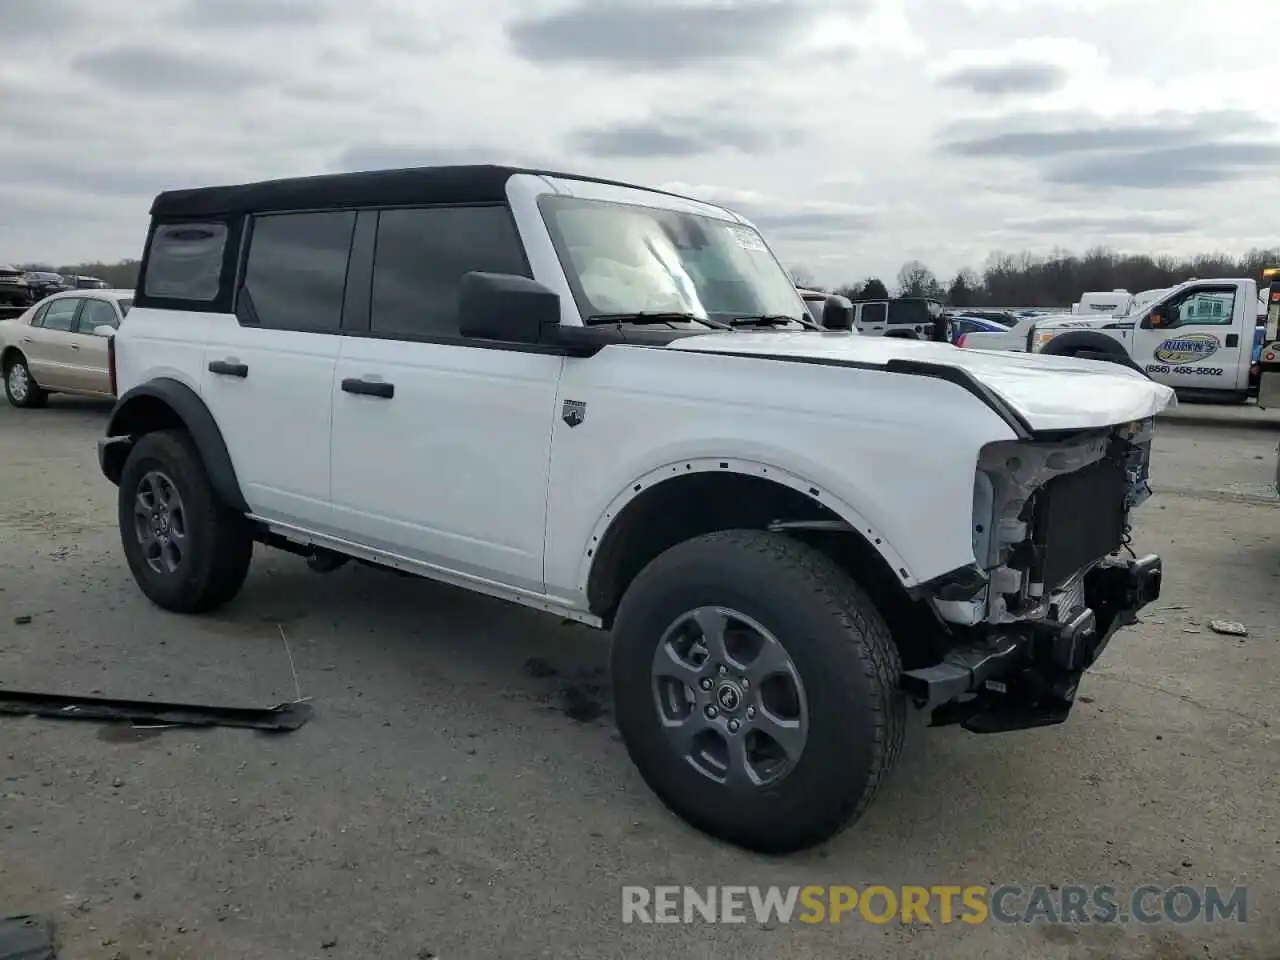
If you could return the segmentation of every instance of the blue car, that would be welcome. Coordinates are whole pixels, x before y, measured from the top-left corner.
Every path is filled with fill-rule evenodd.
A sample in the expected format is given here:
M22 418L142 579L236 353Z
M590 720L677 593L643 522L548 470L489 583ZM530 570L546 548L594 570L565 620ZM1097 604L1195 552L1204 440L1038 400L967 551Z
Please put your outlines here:
M956 315L951 318L951 342L956 345L960 337L968 333L983 333L990 332L1005 333L1009 332L1009 327L996 321L974 316Z

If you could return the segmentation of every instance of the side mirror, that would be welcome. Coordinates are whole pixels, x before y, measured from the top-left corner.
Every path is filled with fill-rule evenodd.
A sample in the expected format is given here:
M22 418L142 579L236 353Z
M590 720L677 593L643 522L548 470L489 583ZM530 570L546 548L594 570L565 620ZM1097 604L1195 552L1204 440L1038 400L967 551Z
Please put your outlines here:
M824 303L821 322L824 328L832 330L849 330L853 329L854 310L850 301L846 298L839 296L829 296Z
M116 331L114 327L109 324L101 324L93 328L92 335L105 338L110 338L114 336Z
M460 333L465 337L517 343L555 343L560 322L560 299L558 294L532 279L515 275L471 271L462 278L459 297L458 318Z

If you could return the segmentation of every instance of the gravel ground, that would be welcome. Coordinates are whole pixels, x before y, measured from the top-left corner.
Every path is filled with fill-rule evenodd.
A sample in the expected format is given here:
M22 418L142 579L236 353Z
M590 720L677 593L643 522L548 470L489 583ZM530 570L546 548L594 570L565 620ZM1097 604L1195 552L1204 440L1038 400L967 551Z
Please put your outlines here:
M1160 429L1156 497L1142 511L1134 546L1165 556L1165 598L1120 636L1082 687L1083 700L1064 727L993 737L913 727L903 760L863 821L826 848L787 859L763 859L707 840L667 814L642 784L612 731L604 689L605 645L591 631L441 586L354 568L319 577L293 557L261 552L242 597L216 616L191 620L161 613L141 598L120 556L112 487L97 473L93 449L108 408L57 397L46 411L0 410L0 685L25 689L267 706L296 696L283 633L317 716L297 734L275 737L241 730L140 731L37 719L0 719L0 914L45 913L55 918L64 958L615 958L850 958L890 949L897 957L1279 958L1280 746L1269 715L1280 689L1280 513L1271 486L1278 429L1254 412L1184 409ZM837 925L622 925L620 886L665 884L977 884L1248 885L1249 924L1175 926L876 925L850 918ZM1222 637L1206 627L1213 617L1244 622L1248 638Z

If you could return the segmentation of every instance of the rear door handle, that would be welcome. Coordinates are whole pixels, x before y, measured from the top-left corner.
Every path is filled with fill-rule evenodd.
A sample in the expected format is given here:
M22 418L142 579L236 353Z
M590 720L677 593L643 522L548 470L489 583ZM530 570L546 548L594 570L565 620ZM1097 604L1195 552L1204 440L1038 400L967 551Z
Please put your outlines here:
M74 343L69 346L73 350L78 350L80 349L80 345Z
M32 342L32 338L28 337L23 337L22 339L21 337L21 342L26 343L30 343Z
M208 365L209 372L216 374L243 378L247 377L248 371L247 364L225 360L216 360L210 362Z
M343 378L341 385L342 390L349 393L389 399L394 397L394 384L381 381L377 381L358 378Z

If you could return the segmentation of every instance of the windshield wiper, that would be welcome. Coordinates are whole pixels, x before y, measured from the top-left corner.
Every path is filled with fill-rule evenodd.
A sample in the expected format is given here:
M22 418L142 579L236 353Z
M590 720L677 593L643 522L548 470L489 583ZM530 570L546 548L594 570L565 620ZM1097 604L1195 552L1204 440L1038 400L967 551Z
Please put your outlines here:
M772 325L790 323L798 323L809 329L824 330L825 328L811 320L783 314L775 315L755 315L736 317L728 323L733 327L760 325Z
M671 311L667 312L642 312L603 314L591 315L586 318L586 325L610 324L615 323L654 324L680 322L696 322L718 329L732 329L731 325L695 315L691 313Z

